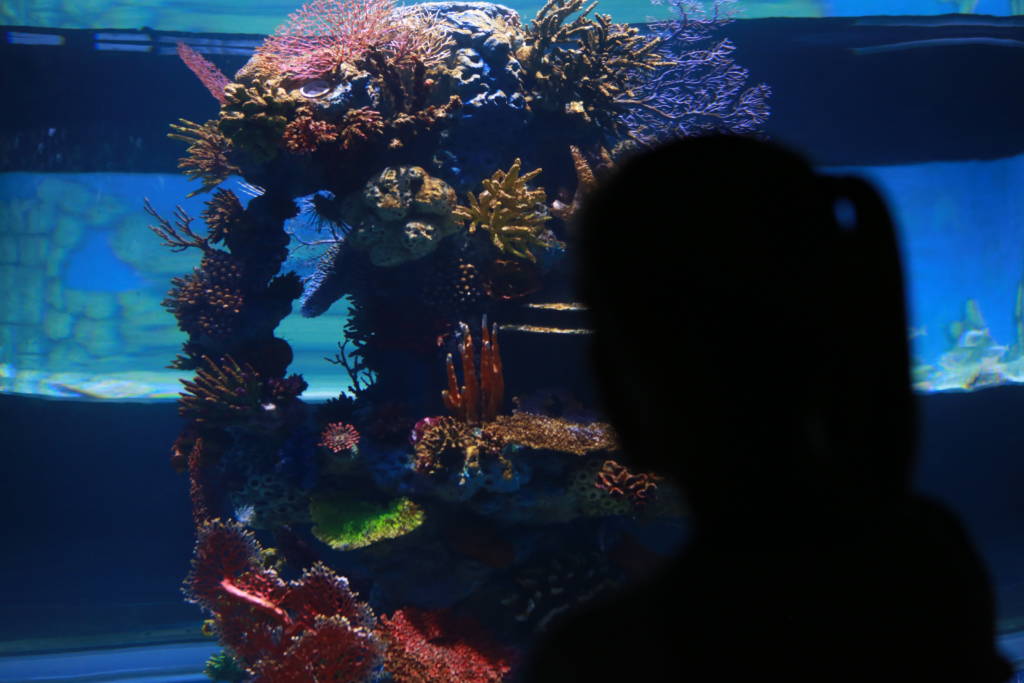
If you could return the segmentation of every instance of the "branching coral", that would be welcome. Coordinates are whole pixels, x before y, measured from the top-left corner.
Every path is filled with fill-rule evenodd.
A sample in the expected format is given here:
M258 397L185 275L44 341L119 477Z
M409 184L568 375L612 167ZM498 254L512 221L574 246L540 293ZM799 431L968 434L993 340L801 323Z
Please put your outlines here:
M321 495L313 498L310 503L310 513L314 524L313 535L336 550L349 550L367 547L380 541L401 537L418 528L425 519L423 509L407 498L396 499L386 505L340 497Z
M339 138L339 131L337 126L329 122L315 119L313 110L307 107L302 107L297 112L294 118L285 126L282 139L284 146L288 151L298 154L310 154L316 151L321 144L333 142Z
M477 196L468 192L469 206L457 206L454 213L469 222L468 232L474 233L478 227L489 232L493 245L501 251L531 261L536 261L536 257L531 250L531 246L548 246L541 236L544 231L544 223L550 219L546 210L546 194L543 188L530 190L527 184L543 170L537 169L520 176L521 160L517 158L508 171L497 170L491 178L483 180L484 190Z
M375 617L367 605L357 600L347 581L319 563L304 572L300 579L285 583L274 570L263 567L260 561L261 549L253 535L238 524L215 519L199 525L191 570L183 585L186 595L212 615L215 631L250 673L263 683L293 683L297 681L334 681L353 683L371 680L381 664L383 645L374 633Z
M206 203L206 209L200 214L207 225L209 242L214 243L225 241L232 228L242 221L244 216L244 209L235 193L230 190L217 189Z
M258 374L250 366L242 367L229 356L219 362L204 356L206 366L197 370L194 380L180 380L186 389L179 400L179 413L200 423L238 423L261 413L263 384Z
M394 613L390 618L382 615L380 633L387 646L385 669L397 683L498 683L511 669L511 655L485 637L479 625L457 617L450 612L430 612L406 607Z
M199 179L204 183L201 187L186 196L191 197L211 190L232 175L242 171L231 159L232 143L219 127L217 121L209 121L203 124L198 124L186 119L179 119L180 124L171 124L172 132L167 137L188 143L187 156L179 160L178 166L189 179Z
M172 279L172 288L163 302L164 306L177 317L180 329L194 336L204 335L213 339L224 339L234 332L245 300L242 288L242 272L239 261L226 252L210 249L204 255L198 267L190 274Z
M548 0L535 17L528 31L529 39L517 52L534 93L529 99L541 107L579 117L587 124L594 124L610 133L627 132L620 117L635 100L634 89L644 81L644 74L669 64L656 51L661 39L642 36L637 28L614 23L609 15L590 15L597 3L593 3L584 8L584 0ZM569 23L565 23L570 16L582 10L581 14Z
M569 147L577 180L577 187L569 204L556 199L550 207L551 213L564 221L569 222L581 208L585 199L597 186L599 176L605 177L614 167L614 162L608 150L603 147L599 150L597 163L591 163L583 153L579 147L572 145Z
M442 398L450 413L468 424L474 424L495 419L502 406L504 395L504 379L496 324L488 331L485 321L481 326L481 337L479 371L476 363L471 331L467 324L459 323L460 335L459 350L464 384L459 385L452 354L448 354L446 361L448 388L442 391Z
M146 197L144 201L144 210L156 220L158 224L148 226L156 235L162 239L164 245L174 252L182 252L189 248L197 248L204 252L208 252L210 248L209 244L213 237L200 235L191 229L191 224L194 219L180 206L176 207L174 217L175 221L173 225L156 211Z

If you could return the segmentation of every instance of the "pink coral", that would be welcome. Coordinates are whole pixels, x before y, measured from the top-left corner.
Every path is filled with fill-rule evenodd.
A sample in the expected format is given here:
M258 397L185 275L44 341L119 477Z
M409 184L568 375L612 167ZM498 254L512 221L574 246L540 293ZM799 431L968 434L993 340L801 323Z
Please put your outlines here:
M177 53L182 60L217 100L223 104L227 102L223 89L231 82L216 66L207 60L200 54L183 42L177 42Z
M390 43L395 37L396 23L390 18L395 5L394 0L312 0L290 15L288 22L283 25L260 46L258 53L288 77L300 80L315 79L327 74L343 62L355 60L372 47Z

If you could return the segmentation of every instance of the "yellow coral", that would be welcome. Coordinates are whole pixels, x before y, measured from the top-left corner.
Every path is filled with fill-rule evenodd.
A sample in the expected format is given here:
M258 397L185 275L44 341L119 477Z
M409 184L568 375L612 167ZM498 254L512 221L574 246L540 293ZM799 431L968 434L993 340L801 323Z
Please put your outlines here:
M277 80L266 80L254 79L251 85L236 83L229 84L224 90L226 101L221 108L220 129L234 144L236 148L248 152L256 162L269 161L277 155L286 126L295 113L301 102L282 88Z
M519 412L509 415L500 415L483 426L483 436L498 443L511 443L539 450L544 449L581 455L600 450L617 450L619 446L616 435L609 424L600 422L588 423L578 423L563 419L528 413Z
M543 239L544 223L550 219L546 210L546 193L542 187L532 191L527 184L543 170L537 169L520 176L521 160L517 158L507 173L499 169L488 179L483 180L484 190L477 196L468 192L469 206L456 206L454 214L470 222L468 230L472 234L478 227L488 231L495 247L514 256L536 262L536 257L531 250L530 246L547 246L548 242Z
M200 179L204 184L197 190L186 195L190 197L210 190L240 170L229 158L232 148L231 141L219 130L217 121L209 121L201 125L183 118L176 124L171 124L172 132L167 137L188 143L187 155L179 160L178 166L189 179Z

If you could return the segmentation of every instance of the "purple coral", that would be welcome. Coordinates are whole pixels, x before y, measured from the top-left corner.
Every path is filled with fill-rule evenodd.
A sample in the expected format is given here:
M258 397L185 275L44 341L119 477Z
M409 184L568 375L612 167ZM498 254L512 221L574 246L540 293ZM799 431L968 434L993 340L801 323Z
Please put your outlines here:
M652 31L663 40L659 48L662 58L672 64L643 82L636 90L637 102L623 118L635 137L651 144L667 139L714 132L744 134L757 132L768 118L770 111L767 101L771 94L769 86L762 84L747 87L748 70L733 61L734 45L727 37L713 42L713 35L732 20L731 6L736 0L714 0L709 11L697 0L666 0L676 16L672 19L651 23ZM664 4L659 0L651 0L655 4Z

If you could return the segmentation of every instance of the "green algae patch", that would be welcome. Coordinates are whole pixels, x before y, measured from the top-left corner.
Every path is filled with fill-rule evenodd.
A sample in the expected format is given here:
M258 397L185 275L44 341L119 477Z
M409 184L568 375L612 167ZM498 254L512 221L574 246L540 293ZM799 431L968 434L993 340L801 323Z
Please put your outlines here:
M310 512L314 523L313 534L320 540L337 550L351 550L366 547L382 540L397 538L411 532L423 523L425 516L422 509L408 498L400 498L383 505L362 500L317 496L310 501Z

